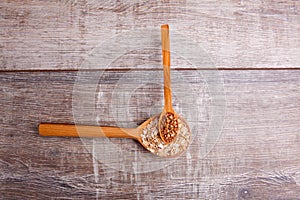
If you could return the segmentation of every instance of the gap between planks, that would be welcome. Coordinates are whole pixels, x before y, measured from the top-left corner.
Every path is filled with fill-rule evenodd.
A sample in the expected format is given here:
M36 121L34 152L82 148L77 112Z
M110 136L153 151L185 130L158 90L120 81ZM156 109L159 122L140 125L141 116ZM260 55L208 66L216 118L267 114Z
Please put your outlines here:
M47 69L41 70L43 69L35 70L0 70L0 73L10 73L29 72L68 72L87 71L127 71L131 70L138 71L162 71L162 69L154 68L140 69L142 68L137 69L131 68L116 68L114 69ZM208 70L213 71L219 70L220 71L279 71L286 70L284 71L291 70L300 70L300 67L296 67L294 68L172 68L172 70L183 71L188 71L199 70L204 71Z

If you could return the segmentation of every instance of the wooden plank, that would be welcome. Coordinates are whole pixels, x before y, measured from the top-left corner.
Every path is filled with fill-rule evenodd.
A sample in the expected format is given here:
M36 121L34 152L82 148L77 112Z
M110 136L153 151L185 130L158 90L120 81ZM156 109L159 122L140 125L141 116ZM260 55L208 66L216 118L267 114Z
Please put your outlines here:
M115 52L111 49L100 45L105 41L115 46L114 50L118 49L118 42L116 38L123 36L122 42L128 47L132 41L139 41L141 45L132 49L136 52L126 52L122 58L135 56L135 62L139 61L136 68L142 68L143 61L148 60L156 61L156 66L160 66L160 48L159 35L151 36L153 29L159 34L159 26L164 23L170 23L171 33L180 33L185 37L185 41L177 41L176 36L172 44L182 45L188 42L199 45L196 50L207 52L217 68L300 68L300 23L299 13L300 5L298 0L288 0L277 2L269 0L263 2L227 1L213 1L209 0L201 1L156 1L148 2L135 0L130 2L114 1L88 1L84 0L72 1L39 1L35 0L27 1L0 1L0 70L37 70L46 69L50 70L71 69L98 69L105 66L96 66L82 65L93 49L100 48L106 56ZM126 39L126 35L135 30L145 30L147 34L136 34L136 40ZM154 56L149 59L149 51L143 50L154 46L159 53L152 52ZM193 48L188 45L185 51L187 53ZM114 68L127 68L122 65L118 65ZM179 58L174 57L172 62L176 63ZM202 68L208 66L196 66Z
M193 93L196 102L208 100L202 106L209 111L202 110L202 115L197 119L201 128L193 133L196 137L187 153L168 165L163 164L163 169L142 173L134 173L134 167L131 172L113 169L111 165L104 164L103 160L112 156L110 151L97 152L97 144L102 141L90 139L83 141L77 138L43 138L38 136L37 127L40 122L73 123L72 103L74 86L78 74L74 72L1 72L0 77L0 85L1 97L0 102L2 117L0 121L0 196L6 199L15 198L23 199L68 198L80 199L85 198L163 198L224 199L296 199L300 196L299 151L300 112L299 114L300 70L238 71L219 71L224 78L224 85L226 108L223 131L213 148L206 156L200 152L199 144L203 144L210 122L216 120L209 109L214 97L220 98L224 95L215 91L209 91L206 86L213 77L207 77L208 73L202 72L203 77L199 78L193 70L175 71L189 78L189 86L200 94ZM119 123L131 126L139 123L152 114L161 106L162 96L161 84L147 83L146 77L141 77L141 71L105 71L100 80L96 80L98 89L96 93L102 93L100 101L96 101L98 121L101 125L115 125ZM135 88L137 84L137 89L132 92L129 104L132 111L128 113L127 121L119 122L111 107L115 93L118 88ZM130 140L112 139L112 145L120 146L129 156L131 152L143 153L142 147ZM122 155L119 160L112 160L112 164L133 164L134 156L129 160L122 160ZM89 76L82 76L80 84L86 84L84 88L91 88ZM184 85L179 81L173 82L174 92ZM128 73L139 76L135 79L131 76L122 82ZM86 113L91 111L90 104L86 104ZM175 104L181 99L175 95ZM160 76L150 78L158 81ZM145 113L139 110L149 108ZM95 123L93 119L86 123ZM88 97L89 89L84 94ZM187 110L182 112L190 112L195 109ZM120 112L117 117L123 117ZM147 74L153 73L148 69ZM194 108L190 101L190 108ZM89 152L93 152L94 159ZM196 123L192 119L191 124Z

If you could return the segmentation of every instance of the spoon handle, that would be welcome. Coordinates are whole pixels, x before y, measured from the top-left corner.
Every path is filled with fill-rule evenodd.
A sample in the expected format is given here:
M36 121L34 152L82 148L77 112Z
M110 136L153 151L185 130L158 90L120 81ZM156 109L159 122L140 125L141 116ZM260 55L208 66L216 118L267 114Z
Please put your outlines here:
M68 137L98 137L119 138L126 138L137 139L137 129L135 128L128 128L110 127L90 126L78 125L56 124L51 124L43 123L39 125L39 135L42 136Z
M164 97L165 103L164 107L167 113L168 112L173 112L172 103L172 94L171 87L170 68L170 43L169 32L169 28L168 24L166 24L161 26L161 31L162 51L163 60L164 76Z

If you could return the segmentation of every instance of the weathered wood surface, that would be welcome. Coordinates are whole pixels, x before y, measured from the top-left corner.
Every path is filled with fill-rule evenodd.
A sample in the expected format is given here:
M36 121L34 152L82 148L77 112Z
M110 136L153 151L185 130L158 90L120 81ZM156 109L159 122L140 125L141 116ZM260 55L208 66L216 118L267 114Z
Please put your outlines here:
M193 41L202 47L211 57L217 68L298 68L300 64L300 2L296 0L275 1L271 0L263 1L214 1L210 0L200 1L112 1L62 0L46 1L32 0L28 1L4 0L0 2L0 70L80 69L97 68L93 66L80 65L86 58L88 53L102 43L111 38L129 31L142 29L149 30L155 28L164 23L169 23L172 31L176 31L186 36L188 41ZM140 35L136 40L141 42L141 48L146 48L142 44L150 38ZM148 53L138 52L138 57L145 57ZM158 47L154 40L149 43ZM105 53L112 53L104 49Z
M166 168L152 172L144 173L134 173L118 171L95 160L87 150L95 148L93 139L84 144L77 138L43 138L38 136L37 127L40 122L47 122L74 123L72 108L73 89L77 72L0 72L1 109L0 132L0 199L48 199L53 198L96 199L119 198L142 199L169 198L214 199L299 199L300 193L300 147L299 127L300 113L300 70L235 71L219 71L224 78L224 87L226 98L226 113L223 131L218 141L210 153L204 156L192 151L197 148L195 140L188 152ZM153 85L146 90L137 90L130 104L132 111L126 125L133 121L137 124L150 113L142 113L140 109L160 105L154 103L162 101L162 91L159 85ZM100 118L99 123L106 125L115 125L115 120L110 109L112 91L126 71L108 71L104 77L99 83L103 92L103 98L98 110ZM112 141L123 146L125 152L140 151L141 147L128 140L117 139ZM214 94L203 89L203 80L195 78L190 81L200 91L209 95L218 96L223 94ZM204 132L210 117L209 112L201 118ZM136 83L143 84L141 80L137 80L127 83L127 88ZM192 75L196 72L183 70L183 73ZM178 89L181 84L174 83L174 90ZM112 156L108 153L103 152L103 157ZM155 100L147 101L148 96ZM201 96L195 99L201 100ZM200 131L196 132L202 136Z
M299 199L300 195L300 111L300 0L272 1L209 1L126 1L60 0L47 1L31 0L27 1L5 0L0 2L0 112L0 199L154 199L158 198L175 199ZM138 143L127 139L111 139L110 142L128 154L128 158L116 157L112 149L100 150L104 140L71 138L43 138L38 135L37 127L40 122L97 124L112 126L134 127L150 116L159 112L162 107L162 83L161 58L159 26L169 22L171 30L172 68L180 69L173 73L177 81L174 85L174 108L186 115L196 137L187 153L157 169L148 169L149 160L144 161L140 156L147 153ZM195 67L200 69L211 68L230 69L221 71L213 70L196 71L190 69ZM99 74L101 68L108 69L99 80L90 78ZM180 74L187 78L188 82L178 81ZM96 69L94 72L74 71ZM80 85L75 80L81 74ZM131 94L127 100L123 94ZM118 166L125 169L119 171ZM195 110L198 115L192 115Z

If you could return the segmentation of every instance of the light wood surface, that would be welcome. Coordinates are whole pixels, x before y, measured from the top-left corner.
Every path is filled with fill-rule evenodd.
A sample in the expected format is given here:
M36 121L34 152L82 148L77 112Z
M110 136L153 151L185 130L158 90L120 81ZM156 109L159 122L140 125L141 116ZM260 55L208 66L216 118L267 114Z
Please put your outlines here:
M0 1L0 112L0 199L214 199L299 199L300 195L300 124L300 50L299 1L292 0L278 1L213 1L209 0L199 1L66 1L24 1ZM148 151L132 139L109 138L113 149L97 152L105 138L87 139L68 137L39 137L37 128L40 123L55 123L74 124L80 119L85 125L120 126L127 128L134 128L153 115L161 112L163 104L163 89L159 25L169 23L173 30L189 39L173 41L171 32L171 44L179 50L181 42L192 41L208 54L218 70L203 70L207 66L204 59L202 70L194 70L193 66L174 52L172 56L172 78L185 77L187 81L172 82L174 109L188 115L195 137L190 147L186 153L163 168L142 173L133 173L116 168L125 164L134 171L138 165L145 168L149 164L137 155ZM106 62L98 65L84 65L91 52L102 44L127 44L122 42L126 38L146 48L127 52L123 55L115 47L97 52ZM74 90L79 74L85 90L75 93L85 98L78 106ZM94 92L91 85L92 80L78 69L93 70L86 74L101 74ZM101 161L112 157L119 149L130 156L111 160L111 165ZM221 127L222 131L214 137L209 136L211 127ZM145 30L145 35L140 34L133 41L132 31ZM110 63L108 58L113 54L122 56ZM73 110L84 105L82 114ZM222 90L216 90L215 86L223 82ZM198 116L190 112L198 109L202 112ZM223 120L218 124L209 124L216 119ZM108 71L101 71L101 67L105 67L110 64ZM215 109L224 106L225 112ZM182 109L182 99L187 100ZM90 96L95 99L89 103ZM96 97L89 94L96 92Z
M210 54L216 66L221 68L297 68L300 64L300 40L299 1L293 0L275 1L271 0L261 1L214 1L210 0L194 1L119 1L55 0L46 2L34 0L27 1L3 0L0 4L0 34L0 62L1 70L79 69L86 68L91 68L91 66L82 66L81 63L94 48L109 39L127 31L142 29L150 30L154 28L158 30L160 25L167 23L175 30L184 35L190 40L199 44L204 50ZM142 46L149 45L149 40L142 35L135 39L140 42ZM133 68L130 62L124 62L122 68ZM149 54L141 51L139 57L147 57ZM160 51L157 61L159 68L160 60ZM156 40L159 46L159 33ZM176 62L173 62L172 66L176 66ZM155 43L154 37L151 43Z

